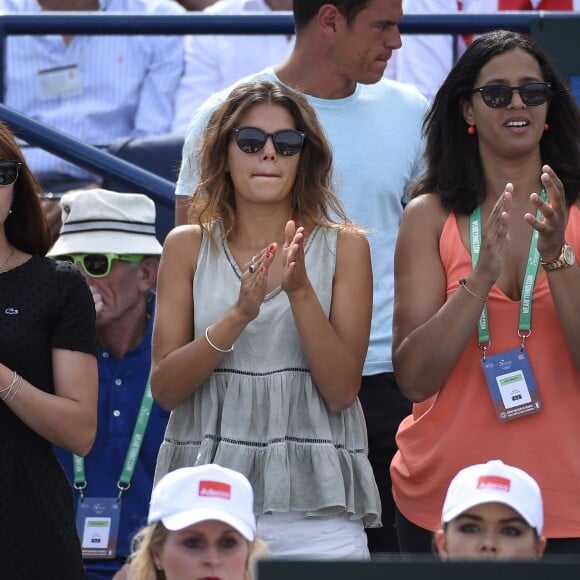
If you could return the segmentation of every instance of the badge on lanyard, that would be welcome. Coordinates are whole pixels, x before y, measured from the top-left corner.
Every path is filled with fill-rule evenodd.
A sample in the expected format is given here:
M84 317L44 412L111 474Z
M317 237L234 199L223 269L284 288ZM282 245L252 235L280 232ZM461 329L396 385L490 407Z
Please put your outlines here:
M537 250L538 230L533 230L522 288L519 323L517 334L522 342L518 348L493 355L486 354L491 343L486 303L484 305L478 323L478 342L483 354L481 364L495 410L500 422L515 419L540 411L542 407L537 386L525 348L525 341L531 334L531 322L533 291L539 263L539 254ZM481 213L479 205L470 216L470 245L473 268L477 264L481 242ZM543 186L540 195L544 202L548 196ZM536 217L540 218L538 209Z
M40 98L45 100L73 94L81 92L82 84L81 74L78 65L65 66L42 70L38 71L36 79L37 93Z
M482 358L481 363L498 418L502 421L514 419L539 411L542 407L536 383L525 349L519 347L512 350Z
M81 541L82 555L84 559L112 559L116 557L121 507L121 499L117 497L81 497L78 502L77 509L77 518L76 522L78 535Z
M74 480L73 487L79 491L76 525L81 544L83 559L112 559L116 557L121 508L121 495L130 488L132 478L146 431L153 401L149 375L144 391L138 415L117 487L119 492L117 497L86 497L87 480L85 470L84 458L73 454L73 466Z

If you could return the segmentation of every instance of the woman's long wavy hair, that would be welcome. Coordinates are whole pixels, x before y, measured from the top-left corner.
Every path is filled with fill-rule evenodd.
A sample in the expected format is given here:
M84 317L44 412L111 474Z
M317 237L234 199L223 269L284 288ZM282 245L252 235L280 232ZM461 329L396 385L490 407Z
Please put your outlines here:
M154 553L160 553L169 532L161 522L156 522L141 529L133 539L132 554L129 559L128 580L166 580L165 571L157 569L154 559ZM257 538L248 543L248 558L242 580L254 580L256 562L268 554L267 545L261 540Z
M318 225L330 227L348 223L342 204L331 189L332 171L332 155L323 130L312 107L302 95L277 83L259 81L239 85L231 93L227 99L212 115L204 132L200 150L197 155L200 179L191 199L189 214L191 223L200 223L209 236L209 225L218 219L222 222L226 237L230 237L234 228L236 211L233 181L228 171L228 148L233 137L232 130L240 125L240 120L251 108L261 104L269 104L284 107L295 120L297 130L307 134L300 156L296 178L291 193L292 216L311 227Z
M28 166L24 157L12 133L4 123L0 121L0 160L7 161L19 161L22 165L19 171L18 177L13 187L13 198L10 212L4 222L5 234L8 242L21 251L35 255L44 256L51 246L51 237L49 227L38 197L41 187Z
M496 56L518 48L527 52L538 62L545 82L551 83L551 91L547 115L548 131L544 132L540 142L542 162L550 165L564 184L567 204L575 203L580 194L580 124L578 108L569 90L547 57L536 43L529 38L511 31L499 30L484 34L476 39L457 62L440 88L424 121L423 129L426 139L426 173L417 183L412 197L425 193L435 193L439 195L445 208L460 214L469 214L486 196L484 177L477 138L467 134L467 125L463 115L463 103L471 98L476 78L483 66Z

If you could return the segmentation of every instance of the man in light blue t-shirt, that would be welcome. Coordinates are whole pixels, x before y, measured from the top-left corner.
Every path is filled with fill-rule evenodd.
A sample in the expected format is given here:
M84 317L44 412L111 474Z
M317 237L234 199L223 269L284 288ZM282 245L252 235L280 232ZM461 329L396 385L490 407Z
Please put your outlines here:
M394 509L389 472L390 461L396 450L395 435L399 422L410 413L411 405L399 392L394 378L391 358L394 248L403 209L402 200L409 182L420 173L423 148L421 125L427 102L414 88L384 79L383 74L392 52L402 46L398 26L402 16L402 0L294 0L293 10L296 32L295 48L286 62L242 80L268 79L277 81L303 92L316 111L333 149L335 188L345 206L349 218L366 230L371 247L374 282L373 315L370 342L359 396L365 415L369 437L369 456L380 491L383 508L383 529L368 530L370 552L398 552L398 545L394 529ZM197 177L194 158L201 134L212 111L230 93L228 89L212 95L194 114L186 138L181 171L176 190L176 221L177 225L187 223L187 197L195 188Z

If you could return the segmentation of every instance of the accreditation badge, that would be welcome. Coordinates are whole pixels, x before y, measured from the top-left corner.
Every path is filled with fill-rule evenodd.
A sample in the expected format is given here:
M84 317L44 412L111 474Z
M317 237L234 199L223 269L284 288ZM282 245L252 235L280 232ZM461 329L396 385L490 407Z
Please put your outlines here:
M81 93L82 89L82 80L80 70L77 64L41 70L37 72L36 81L36 89L38 97L43 100L59 98Z
M77 506L77 517L76 522L78 535L81 541L82 555L84 559L112 559L116 557L121 507L121 500L117 497L84 497L79 499Z
M520 347L512 350L488 356L480 361L498 418L502 421L517 419L539 411L542 407L536 382L525 349Z

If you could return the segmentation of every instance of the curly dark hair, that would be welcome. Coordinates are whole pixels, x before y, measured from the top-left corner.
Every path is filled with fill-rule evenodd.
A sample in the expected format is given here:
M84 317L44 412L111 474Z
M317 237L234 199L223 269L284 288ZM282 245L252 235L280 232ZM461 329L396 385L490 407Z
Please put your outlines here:
M570 91L542 49L531 39L518 33L505 30L497 30L482 35L471 44L454 66L440 88L424 121L423 130L426 140L426 172L416 185L412 197L427 193L439 194L445 208L460 214L469 214L486 196L483 171L477 140L467 134L462 109L463 102L471 98L476 78L483 66L496 56L518 48L532 55L539 64L545 82L551 83L550 101L546 118L551 130L544 133L540 142L542 162L550 165L562 181L565 189L567 204L572 204L578 199L580 192L580 120L578 108Z

